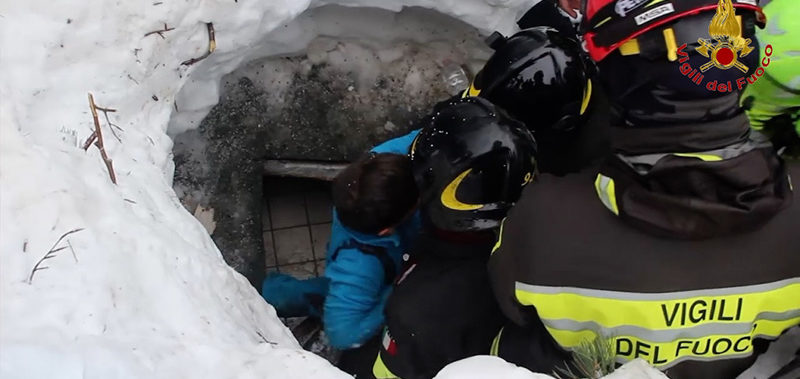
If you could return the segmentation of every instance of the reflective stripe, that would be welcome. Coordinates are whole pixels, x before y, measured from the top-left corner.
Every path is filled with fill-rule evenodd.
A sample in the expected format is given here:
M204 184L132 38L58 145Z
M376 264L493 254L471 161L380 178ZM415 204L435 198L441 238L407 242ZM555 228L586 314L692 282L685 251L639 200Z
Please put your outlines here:
M501 247L504 224L507 218L503 218L501 222L499 231L498 235L498 239L492 250L490 255L493 254Z
M469 87L466 89L462 95L462 98L471 97L476 97L480 95L481 91L481 90L476 88L474 85L474 82L475 81L471 82Z
M612 17L607 17L607 18L603 20L595 25L595 28L599 27L608 22L612 20Z
M710 154L692 153L673 153L673 155L683 157L697 158L707 162L721 161L724 159L723 158L717 155Z
M731 159L738 157L755 149L769 147L769 143L757 142L749 140L740 143L734 144L721 149L700 152L680 153L666 153L648 154L629 156L628 155L616 154L617 158L631 166L639 166L636 171L641 170L641 166L654 166L662 159L669 156L678 156L695 158L710 162Z
M559 319L557 320L547 320L544 324L554 329L578 332L588 330L611 336L638 336L653 342L669 342L681 338L698 338L710 335L744 335L751 331L753 327L751 322L728 323L718 322L708 323L686 328L676 328L653 330L633 325L624 325L613 327L604 327L595 321L586 321L580 322L568 319ZM770 321L785 321L800 318L800 308L780 313L772 312L762 312L755 317L759 320Z
M516 282L516 289L531 292L535 292L545 294L573 294L582 296L591 297L625 300L650 301L659 301L677 298L708 296L721 296L738 294L748 292L764 292L782 288L796 284L800 284L800 278L792 278L774 282L753 285L712 289L669 292L651 293L640 293L570 287L532 285L520 282Z
M595 188L598 196L604 205L616 215L619 216L619 211L615 194L615 184L613 179L598 173L595 183Z
M757 321L753 332L740 334L708 335L697 338L681 337L675 340L667 342L656 342L633 335L624 335L609 337L614 343L617 362L624 363L639 357L662 370L671 367L684 360L705 360L726 359L752 355L753 349L751 341L756 338L776 338L789 328L800 325L800 317L791 320L777 321ZM574 332L555 329L545 326L549 332L558 343L568 350L573 350L584 341L596 338L598 332L590 331Z
M504 328L505 327L501 328L497 335L494 339L491 346L490 353L489 355L494 356L499 356L499 345L500 341Z
M449 183L443 191L440 197L441 204L452 210L464 211L468 211L480 209L485 205L481 204L470 204L459 201L456 196L458 188L461 183L472 170L472 167L463 172Z
M673 62L677 60L677 45L675 36L673 28L667 28L662 31L665 40L667 55L669 61Z
M790 191L794 192L793 191L793 185L791 175L787 174L787 178L789 186Z
M587 79L587 82L585 87L580 111L580 115L583 115L587 109L590 103L590 101L592 94L592 83L591 79Z
M386 366L382 360L380 352L379 352L374 363L373 368L373 374L376 379L399 379L399 377L392 373Z
M409 155L412 157L413 157L419 137L421 133L417 133L417 134L413 140L412 143L411 147L409 151Z
M800 277L773 282L747 286L660 293L640 293L551 286L539 286L516 282L516 299L523 305L533 305L549 332L559 344L568 349L575 348L585 341L594 339L599 335L607 336L615 341L617 359L622 362L642 357L663 370L685 359L713 359L723 357L747 356L752 353L752 339L759 337L775 338L788 328L800 324Z
M626 42L619 47L620 54L624 56L635 55L640 54L640 47L637 39L634 38Z

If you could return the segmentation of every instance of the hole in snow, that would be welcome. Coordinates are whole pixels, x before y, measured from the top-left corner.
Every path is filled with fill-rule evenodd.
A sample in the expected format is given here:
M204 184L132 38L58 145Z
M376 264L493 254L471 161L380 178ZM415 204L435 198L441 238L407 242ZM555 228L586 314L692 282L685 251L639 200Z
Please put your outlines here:
M199 66L178 96L168 132L174 137L175 174L174 187L185 206L193 213L198 209L213 209L214 229L212 235L227 262L259 288L267 265L277 268L281 255L265 259L264 227L269 223L275 249L280 239L301 239L295 228L302 228L312 244L320 249L327 243L326 221L292 225L298 214L270 209L271 219L264 219L262 209L272 207L272 189L286 184L273 178L264 179L265 173L321 178L330 177L337 164L349 161L379 142L403 134L437 102L455 93L444 77L460 68L469 74L477 71L490 54L478 30L454 18L424 8L406 8L397 13L379 9L324 6L307 11L290 23L277 28L244 57L217 57L242 62L238 68L219 79L219 69ZM275 209L303 203L308 217L317 210L307 206L310 194L321 197L328 193L320 183L296 182L297 189L284 200L276 201ZM301 269L317 273L316 261L324 258L324 252L312 251L312 258L294 262ZM277 160L291 160L299 169L273 166Z

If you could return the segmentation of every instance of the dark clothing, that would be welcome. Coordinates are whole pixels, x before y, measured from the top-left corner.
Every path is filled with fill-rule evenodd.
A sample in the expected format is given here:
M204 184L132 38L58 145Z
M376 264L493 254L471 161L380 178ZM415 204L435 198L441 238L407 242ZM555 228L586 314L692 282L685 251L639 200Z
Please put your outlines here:
M629 225L659 236L682 239L703 239L756 230L790 204L791 194L783 161L774 152L771 145L759 135L751 134L747 118L739 104L739 91L724 92L708 91L705 82L734 83L743 76L741 71L712 69L704 73L703 85L698 85L682 73L681 66L699 67L709 59L696 51L698 33L706 33L714 11L707 11L649 31L636 37L640 52L631 56L615 51L600 63L600 79L611 101L611 141L615 154L608 157L599 172L597 191L612 191L614 199L604 199L607 207ZM669 61L664 32L668 26L675 36L674 45L688 45L678 56L687 62ZM758 43L753 40L753 51L741 59L751 73L759 65ZM744 38L754 38L754 14L745 11L742 16Z
M571 353L560 347L547 330L533 307L527 307L524 312L527 319L526 325L522 326L509 322L503 327L496 341L497 350L492 353L509 362L528 369L533 372L544 373L549 375L558 374L563 370L568 368L575 371L571 364L572 360Z
M375 379L372 368L375 361L376 353L380 347L382 334L378 334L368 340L360 347L343 351L336 365L341 370L353 376L357 379Z
M388 301L386 309L386 322L387 326L380 352L383 363L393 374L404 379L431 378L448 364L470 356L488 354L493 340L504 321L489 285L486 264L494 239L491 235L481 242L474 240L448 241L442 238L427 234L419 238L420 243L413 253L418 259L401 277Z
M702 241L687 241L657 238L626 226L600 203L592 185L595 170L588 170L564 178L542 175L539 182L525 190L520 201L511 211L503 227L500 246L490 259L489 267L492 284L504 314L520 326L531 324L531 308L521 305L534 305L554 338L565 338L571 333L557 328L583 328L616 334L618 341L628 333L637 334L636 327L649 320L660 321L667 332L659 330L662 336L674 331L679 339L711 327L731 327L730 318L738 316L738 322L752 332L738 333L740 353L726 357L684 357L668 369L667 374L672 378L731 378L749 366L758 352L746 342L763 334L773 338L782 326L767 333L756 330L773 321L764 321L763 314L781 314L782 325L800 324L800 205L796 204L779 213L758 231ZM564 293L604 293L610 298L663 298L649 302L630 300L607 300L621 305L613 310L592 308L595 298L582 298L588 306L572 310L575 319L588 314L585 325L560 323L552 318L553 294L544 293L555 288ZM725 304L715 300L716 310L707 306L718 296L705 296L706 307L701 318L691 295L681 291L717 291L721 289L737 296ZM661 357L653 357L655 343L648 343L641 337L642 345L628 355L616 353L621 363L639 356L654 363L665 356L665 348L661 349ZM777 293L760 295L751 304L746 291L737 287L781 282L790 283ZM526 295L520 292L533 287L535 304L523 304ZM604 318L621 320L622 325L633 325L635 330L604 322ZM789 165L792 177L800 177L800 164ZM627 353L631 339L616 346ZM679 316L688 324L677 328ZM699 318L692 329L690 318ZM634 313L647 305L653 305L645 311ZM749 306L756 307L746 318ZM770 308L777 304L788 308Z

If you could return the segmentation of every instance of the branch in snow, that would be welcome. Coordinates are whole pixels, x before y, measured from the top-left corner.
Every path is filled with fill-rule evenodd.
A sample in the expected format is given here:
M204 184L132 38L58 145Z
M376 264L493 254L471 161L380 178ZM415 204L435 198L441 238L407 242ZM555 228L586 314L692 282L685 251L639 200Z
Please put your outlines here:
M273 345L277 345L277 343L267 340L260 331L256 331L257 335L266 343Z
M144 34L144 38L154 34L158 34L162 39L165 39L163 33L175 30L175 28L169 28L167 24L165 22L164 24L164 28L160 30L155 30Z
M88 150L88 149L96 139L96 133L97 132L93 131L84 143L83 147L82 147L84 151Z
M110 112L112 113L117 111L116 109L100 107L95 105L96 109L104 113L105 118L110 126L111 131L115 138L121 143L123 142L121 140L114 130L114 127L124 132L124 130L117 125L111 122L108 113ZM85 151L95 142L97 135L94 130L84 143L83 148Z
M78 263L78 260L74 250L71 244L70 240L67 240L67 243L69 248L72 253L73 257L75 261L75 263Z
M54 244L51 248L35 265L31 271L28 281L29 286L32 282L34 275L37 271L44 270L50 268L47 266L40 266L45 260L50 259L54 257L56 253L69 247L71 249L71 245L68 240L68 246L64 246L59 248L56 247L61 243L61 241L65 238L70 235L84 230L83 228L79 228L67 232L62 235ZM74 256L74 249L73 254Z
M115 184L117 184L112 162L109 158L105 150L103 142L102 134L97 111L99 109L105 113L107 118L107 112L116 112L116 109L97 107L94 101L93 95L89 92L88 96L90 107L92 113L95 129L92 136L90 136L86 143L91 144L91 141L95 140L94 143L98 148L101 154L101 156L108 170L111 180ZM85 143L84 148L88 150L88 147Z
M202 56L195 58L190 59L185 61L180 64L189 66L198 62L206 58L215 51L216 47L215 35L215 31L213 25L214 24L210 22L206 24L208 33L209 41L208 50Z

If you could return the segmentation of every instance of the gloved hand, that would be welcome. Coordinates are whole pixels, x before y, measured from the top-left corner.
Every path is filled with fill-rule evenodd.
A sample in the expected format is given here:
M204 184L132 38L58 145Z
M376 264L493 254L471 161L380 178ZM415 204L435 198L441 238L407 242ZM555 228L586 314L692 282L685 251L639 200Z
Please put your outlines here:
M328 279L323 277L300 280L286 274L278 273L272 273L267 276L262 285L262 297L275 308L279 317L301 317L308 316L321 317L323 301L328 291Z

